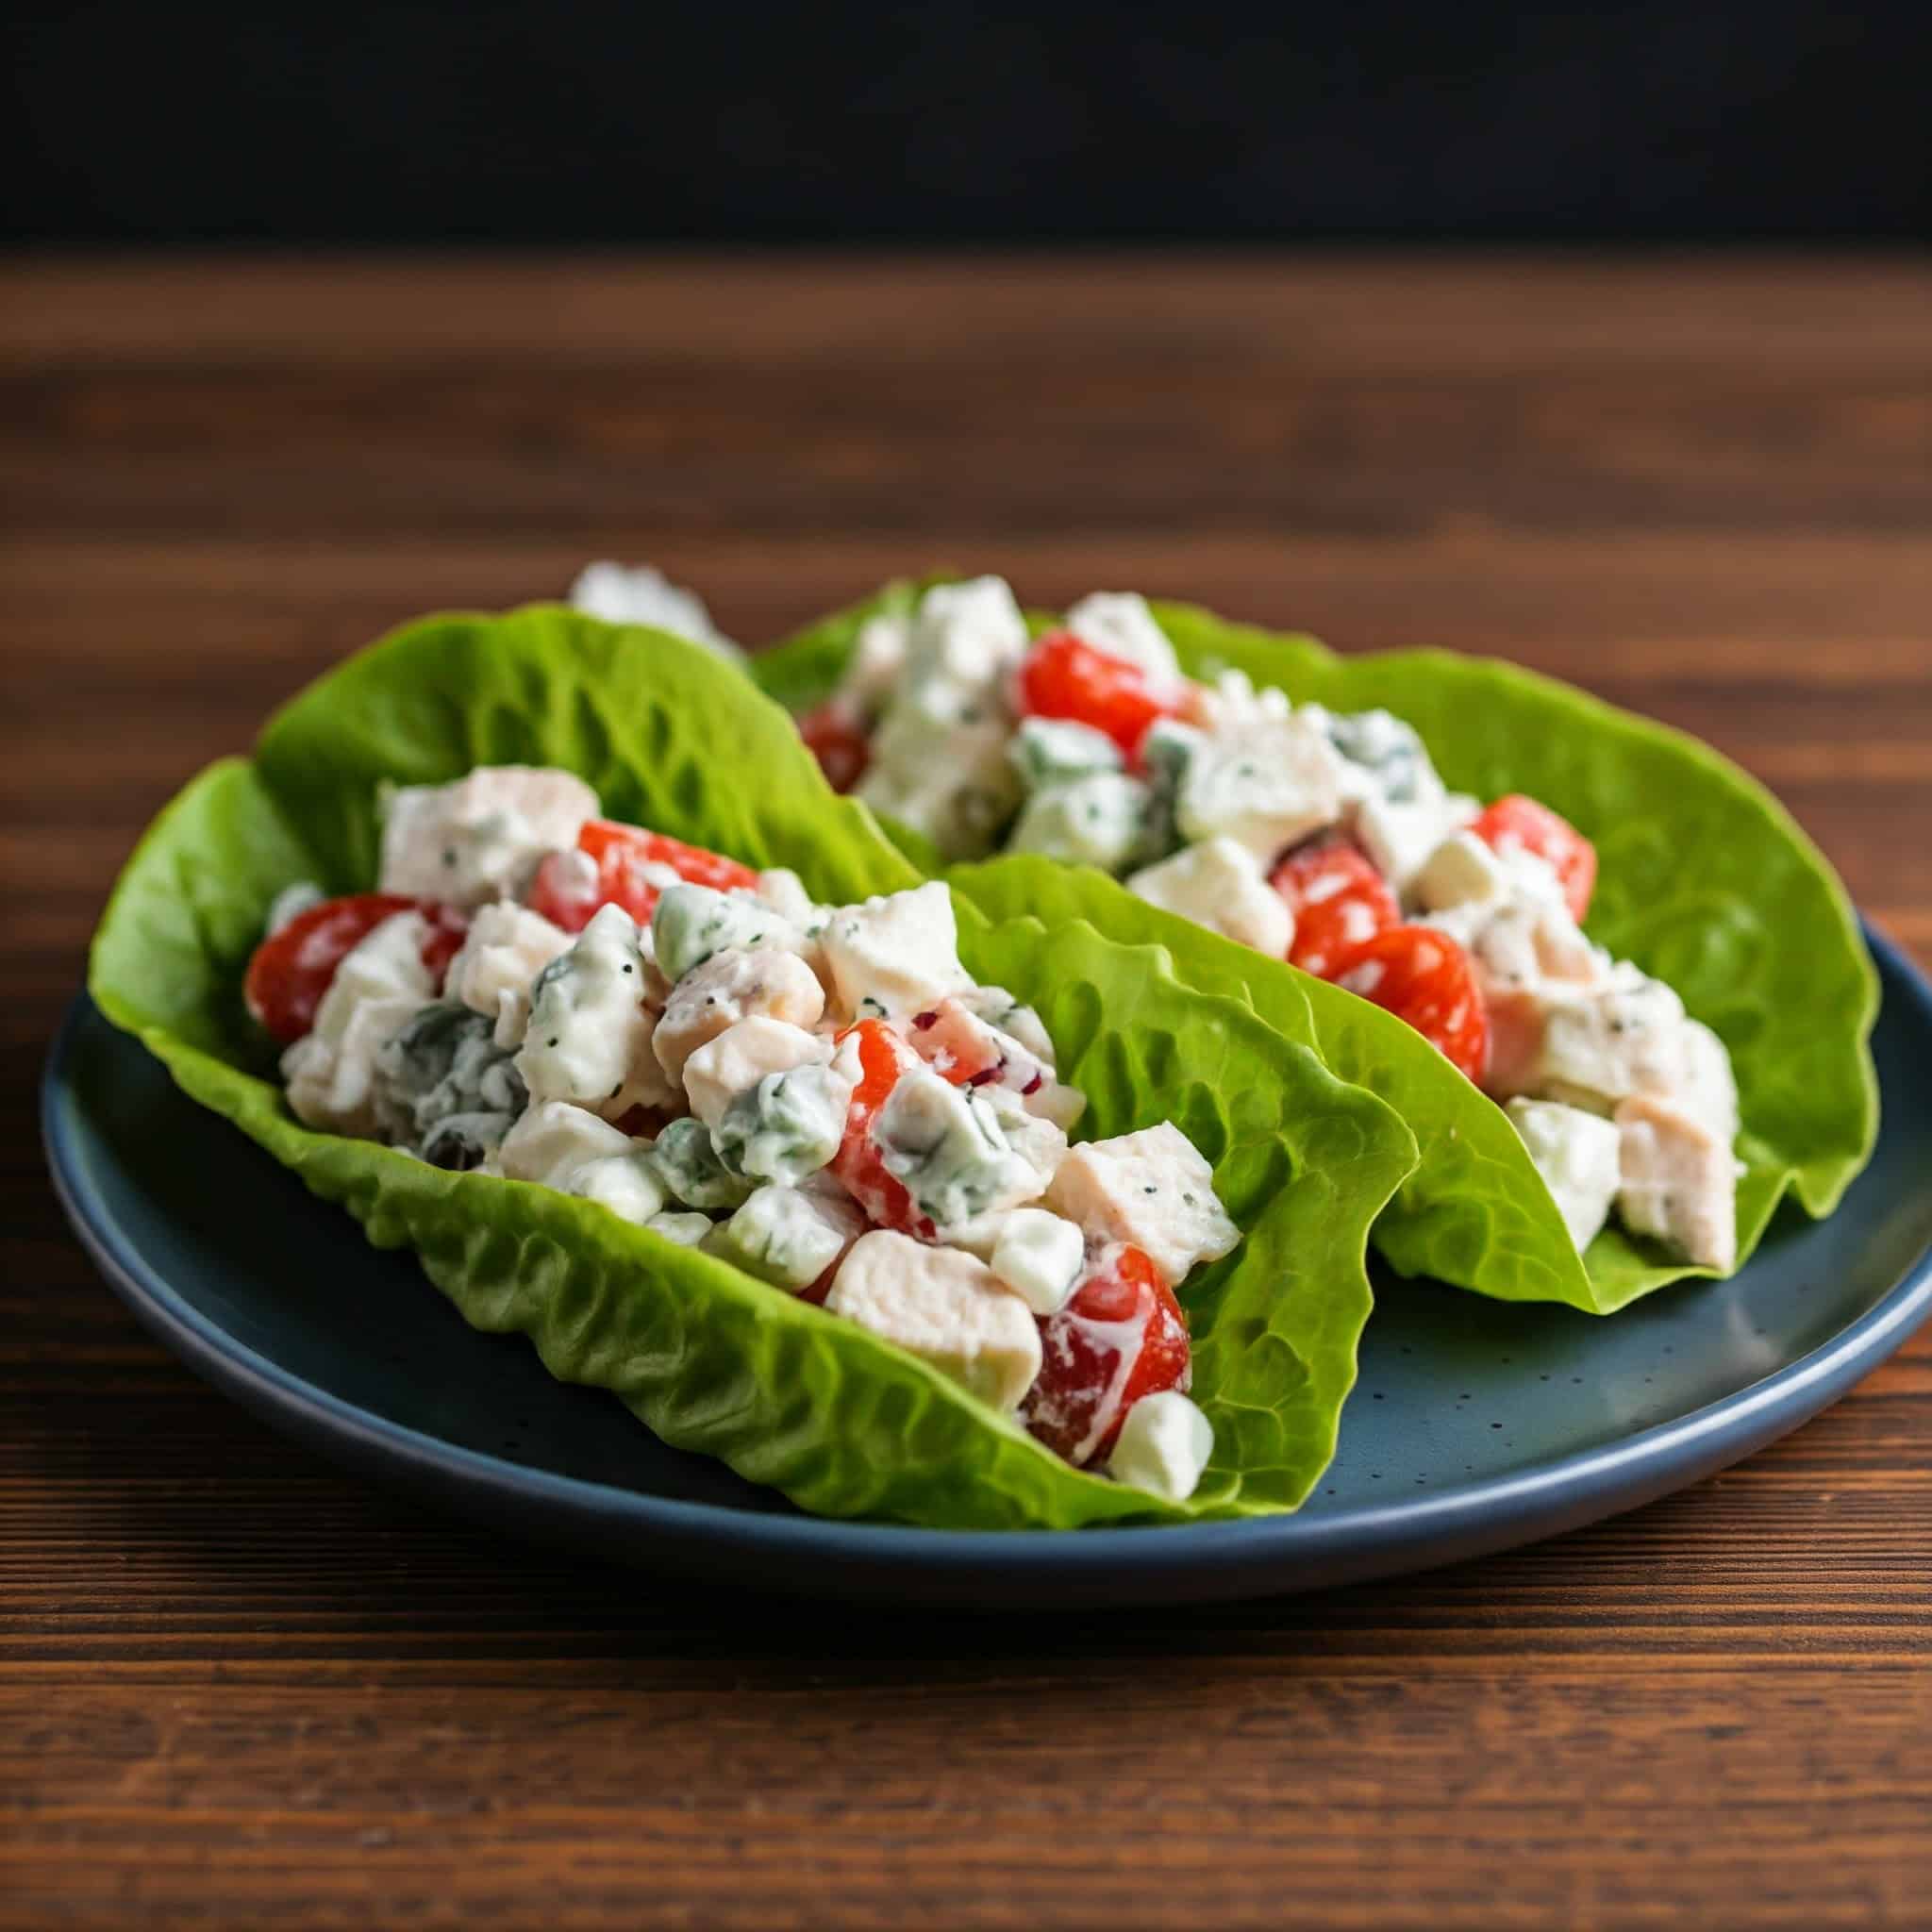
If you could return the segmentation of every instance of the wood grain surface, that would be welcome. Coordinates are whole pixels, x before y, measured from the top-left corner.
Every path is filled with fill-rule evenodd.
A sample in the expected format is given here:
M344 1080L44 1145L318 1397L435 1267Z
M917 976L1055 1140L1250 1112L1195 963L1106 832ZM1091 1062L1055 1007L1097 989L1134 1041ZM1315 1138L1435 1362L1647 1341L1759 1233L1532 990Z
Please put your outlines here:
M1479 1565L1298 1602L1057 1621L854 1613L563 1562L429 1515L325 1467L234 1411L144 1339L91 1271L51 1202L33 1127L33 1082L113 871L158 804L305 676L421 608L556 594L590 556L649 557L706 591L727 630L760 640L899 571L948 563L1008 572L1036 603L1131 584L1364 647L1424 641L1508 654L1707 736L1777 790L1883 924L1932 962L1932 272L1899 261L1096 258L1092 259L22 263L0 269L0 763L7 1108L0 1149L0 1924L241 1926L1783 1926L1932 1924L1932 1337L1922 1338L1820 1421L1734 1472L1623 1520Z

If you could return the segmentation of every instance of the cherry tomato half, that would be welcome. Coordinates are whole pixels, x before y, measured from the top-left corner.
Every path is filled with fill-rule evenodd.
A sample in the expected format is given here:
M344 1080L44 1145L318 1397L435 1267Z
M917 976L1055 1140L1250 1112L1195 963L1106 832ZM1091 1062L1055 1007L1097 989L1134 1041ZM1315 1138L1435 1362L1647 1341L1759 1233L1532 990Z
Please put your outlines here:
M1138 667L1094 649L1069 631L1049 633L1037 643L1019 668L1018 682L1020 708L1024 715L1074 721L1103 732L1118 745L1125 758L1134 759L1148 727L1158 719L1173 714L1176 704L1155 689Z
M1106 1458L1131 1407L1143 1396L1169 1389L1186 1390L1191 1380L1191 1341L1184 1313L1149 1257L1139 1248L1123 1244L1105 1250L1064 1309L1041 1321L1042 1367L1021 1410L1029 1432L1076 1466Z
M1588 912L1597 871L1597 859L1593 845L1562 816L1530 797L1511 793L1494 801L1471 824L1469 830L1500 855L1520 849L1546 861L1557 874L1572 917L1580 924Z
M431 902L395 894L363 893L330 900L308 909L263 941L251 958L244 980L244 1000L251 1013L278 1042L289 1043L309 1032L318 1008L344 957L384 921L401 912L419 910L429 923L429 933L422 947L422 958L437 989L464 937L466 923L459 913Z
M1454 939L1427 925L1399 924L1381 931L1353 949L1330 973L1337 983L1398 1015L1433 1043L1470 1079L1480 1084L1486 1074L1489 1056L1489 1023L1485 1004L1467 953Z
M1295 930L1287 957L1291 963L1318 976L1330 977L1338 962L1365 941L1401 922L1396 897L1364 853L1344 839L1316 841L1289 855L1274 871L1270 882L1294 913Z
M591 820L582 827L575 851L551 853L541 862L526 899L530 907L567 931L580 931L605 904L618 904L641 924L649 923L662 887L646 874L646 866L666 867L683 880L719 890L756 889L758 875L743 864L660 834L611 821Z

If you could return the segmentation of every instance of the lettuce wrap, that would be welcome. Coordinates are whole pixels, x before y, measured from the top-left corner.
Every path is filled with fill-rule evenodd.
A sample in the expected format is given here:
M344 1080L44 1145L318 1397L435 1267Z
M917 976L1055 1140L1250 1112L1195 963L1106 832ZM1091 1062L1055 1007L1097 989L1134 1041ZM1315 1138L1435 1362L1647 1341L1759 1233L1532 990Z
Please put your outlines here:
M305 1129L274 1080L274 1049L243 1009L241 975L277 892L308 878L333 894L368 889L376 875L381 786L447 782L479 764L527 762L575 770L597 790L604 810L761 867L791 866L818 900L844 902L917 884L922 876L860 807L831 794L782 710L706 651L661 632L618 628L558 608L537 607L500 617L443 615L408 626L318 681L270 721L249 759L222 759L190 783L149 828L118 883L92 946L89 986L103 1013L155 1051L189 1095L232 1121L324 1198L347 1208L377 1247L408 1246L474 1327L527 1335L557 1377L611 1390L668 1443L710 1454L811 1511L949 1527L1054 1527L1244 1515L1294 1508L1329 1461L1370 1303L1367 1231L1415 1162L1415 1139L1391 1108L1324 1066L1311 1028L1266 1023L1234 981L1205 990L1183 982L1160 934L1110 938L1075 907L1043 919L996 865L953 887L963 961L1037 1008L1089 1106L1079 1139L1173 1120L1212 1163L1216 1189L1245 1237L1230 1257L1192 1274L1180 1292L1194 1332L1194 1395L1215 1424L1216 1456L1193 1498L1177 1505L1074 1468L927 1365L859 1327L584 1201L527 1183L436 1169L393 1148Z
M1868 1046L1878 986L1845 891L1823 857L1768 791L1698 741L1508 663L1428 650L1341 657L1309 638L1231 625L1194 606L1152 605L1187 675L1206 680L1227 669L1340 713L1383 707L1416 727L1448 786L1487 799L1520 791L1553 806L1595 843L1601 866L1585 929L1591 939L1670 985L1729 1049L1740 1097L1738 1254L1742 1266L1788 1193L1813 1217L1829 1213L1872 1153L1877 1127L1876 1082ZM1098 871L1006 858L953 869L944 875L990 913L1080 919L1122 943L1164 945L1191 986L1241 999L1291 1040L1310 1040L1335 1071L1391 1100L1417 1135L1423 1159L1374 1228L1374 1244L1393 1267L1502 1299L1554 1301L1603 1314L1702 1270L1612 1224L1577 1255L1546 1186L1503 1111L1398 1018L1350 993L1142 903ZM878 610L909 611L925 585L899 582L753 658L760 687L795 712L821 701L838 682L861 622ZM901 836L903 849L929 864L924 841Z

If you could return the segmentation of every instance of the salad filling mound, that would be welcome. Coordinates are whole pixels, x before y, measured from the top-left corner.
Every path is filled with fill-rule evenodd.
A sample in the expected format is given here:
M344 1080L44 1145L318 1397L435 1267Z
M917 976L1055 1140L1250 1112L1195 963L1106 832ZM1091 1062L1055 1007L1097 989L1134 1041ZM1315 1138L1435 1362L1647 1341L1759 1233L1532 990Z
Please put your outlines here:
M1690 1263L1727 1272L1736 1265L1737 1091L1726 1048L1667 985L1592 943L1582 932L1597 873L1591 842L1553 809L1521 793L1486 802L1447 790L1415 729L1385 708L1341 715L1226 672L1210 684L1183 675L1169 640L1141 596L1095 593L1036 639L1006 582L988 577L930 589L910 614L880 613L865 623L838 690L798 724L830 781L958 860L1004 850L1099 866L1144 900L1338 984L1402 1016L1507 1111L1580 1251L1611 1216Z
M310 1127L388 1142L442 1169L487 1173L570 1192L874 1331L1016 1419L1064 1459L1178 1502L1193 1492L1213 1450L1212 1427L1192 1401L1190 1326L1175 1293L1195 1265L1226 1256L1240 1241L1202 1155L1173 1124L1070 1146L1085 1096L1057 1077L1054 1045L1035 1011L961 967L949 890L937 882L843 908L814 905L794 873L750 868L639 827L604 819L591 788L563 770L481 767L453 785L398 789L387 798L377 890L329 901L308 887L283 894L245 975L248 1009L278 1042L289 1106Z

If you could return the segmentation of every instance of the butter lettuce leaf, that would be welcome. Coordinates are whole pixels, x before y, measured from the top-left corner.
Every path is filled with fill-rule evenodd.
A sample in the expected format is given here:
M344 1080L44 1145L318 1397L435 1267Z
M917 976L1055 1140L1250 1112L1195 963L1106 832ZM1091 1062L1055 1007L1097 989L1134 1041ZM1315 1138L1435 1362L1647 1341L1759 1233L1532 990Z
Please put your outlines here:
M1521 791L1553 805L1596 842L1601 868L1587 927L1592 938L1668 983L1727 1044L1738 1079L1743 1125L1737 1213L1740 1266L1789 1193L1814 1216L1830 1213L1875 1144L1878 1093L1869 1046L1878 986L1847 896L1828 863L1768 791L1702 742L1517 666L1434 650L1341 657L1312 639L1232 625L1194 606L1154 606L1187 672L1206 679L1225 669L1342 712L1383 706L1416 726L1448 784L1486 798ZM1013 900L1062 917L1072 905L1110 937L1163 942L1191 984L1242 998L1292 1039L1310 1040L1336 1071L1390 1099L1416 1132L1423 1159L1375 1229L1375 1245L1394 1267L1504 1299L1555 1300L1605 1314L1683 1277L1707 1274L1611 1226L1576 1257L1546 1190L1505 1116L1404 1026L1363 1001L1107 890L1099 874L1069 872L1057 890L1041 867ZM868 606L834 615L752 661L753 675L800 707L830 691ZM915 588L892 585L885 594L904 601Z
M1622 1304L1607 1297L1572 1244L1553 1201L1510 1123L1410 1027L1383 1009L1137 898L1093 869L1017 856L957 867L946 875L957 892L994 918L1030 911L1050 924L1079 918L1120 943L1163 947L1188 985L1245 1003L1280 1036L1305 1045L1395 1107L1417 1139L1420 1160L1374 1226L1374 1245L1400 1274L1428 1275L1501 1299L1559 1301L1597 1313Z
M343 891L374 881L378 786L449 779L483 760L567 764L595 785L606 809L760 866L790 864L824 901L906 888L920 877L859 806L830 795L782 711L697 646L545 607L494 618L451 615L408 627L325 677L270 721L252 760L225 759L201 774L158 817L129 861L95 937L89 985L104 1013L149 1045L191 1095L232 1121L386 1248L406 1245L475 1327L526 1335L558 1378L611 1390L669 1443L711 1454L813 1511L944 1526L1024 1527L1243 1515L1295 1507L1326 1466L1369 1305L1368 1228L1414 1161L1414 1139L1392 1110L1257 1018L1247 1003L1183 986L1159 947L1126 948L1083 924L990 915L960 896L961 954L977 975L1038 1006L1059 1046L1061 1070L1091 1095L1083 1134L1101 1137L1173 1117L1204 1150L1244 1242L1184 1289L1196 1338L1194 1392L1217 1425L1216 1458L1196 1497L1178 1507L1066 1466L1013 1424L890 1342L583 1201L486 1174L443 1173L388 1147L311 1131L291 1118L240 996L241 976L275 893L305 876Z

